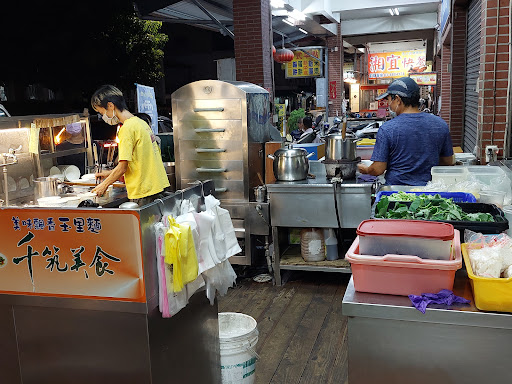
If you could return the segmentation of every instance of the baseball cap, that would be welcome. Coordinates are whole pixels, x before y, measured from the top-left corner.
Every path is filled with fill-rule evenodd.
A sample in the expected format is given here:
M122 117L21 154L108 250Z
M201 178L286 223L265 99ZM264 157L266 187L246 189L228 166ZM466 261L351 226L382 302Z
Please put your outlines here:
M415 92L419 94L419 87L413 79L409 77L402 77L392 82L388 87L386 93L382 94L375 98L375 100L380 100L387 97L389 95L396 95L407 98L411 97Z

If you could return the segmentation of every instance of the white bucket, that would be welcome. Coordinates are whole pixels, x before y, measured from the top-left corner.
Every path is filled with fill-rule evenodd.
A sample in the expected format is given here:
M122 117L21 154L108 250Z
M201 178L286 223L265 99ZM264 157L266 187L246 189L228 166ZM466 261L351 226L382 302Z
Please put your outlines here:
M255 377L255 365L256 361L259 357L255 350L258 339L257 321L250 316L241 313L225 312L218 314L220 349L220 357L222 384L250 384L254 383Z

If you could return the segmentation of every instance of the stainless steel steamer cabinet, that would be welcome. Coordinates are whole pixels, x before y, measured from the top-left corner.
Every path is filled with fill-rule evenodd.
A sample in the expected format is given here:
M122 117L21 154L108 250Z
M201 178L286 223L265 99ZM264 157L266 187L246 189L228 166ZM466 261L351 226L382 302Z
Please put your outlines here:
M270 232L269 203L255 203L253 188L263 184L264 172L264 143L271 140L271 116L269 94L265 89L250 83L233 81L203 80L185 85L172 94L172 113L173 121L177 188L182 189L197 180L212 179L215 184L215 195L221 202L222 207L228 209L232 218L236 233L243 250L243 254L234 256L229 260L234 264L251 265L255 245L254 236L262 236L262 244L267 243Z

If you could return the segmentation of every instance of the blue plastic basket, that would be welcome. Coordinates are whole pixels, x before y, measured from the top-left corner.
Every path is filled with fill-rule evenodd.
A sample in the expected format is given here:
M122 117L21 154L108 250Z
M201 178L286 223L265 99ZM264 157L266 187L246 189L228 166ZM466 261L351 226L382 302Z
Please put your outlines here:
M443 198L452 198L454 202L458 202L475 203L476 199L474 195L470 193L460 192L405 192L409 194L422 195L422 194L429 195L434 195L438 194ZM378 202L382 196L388 196L394 193L398 193L398 191L379 191L376 196L375 202Z

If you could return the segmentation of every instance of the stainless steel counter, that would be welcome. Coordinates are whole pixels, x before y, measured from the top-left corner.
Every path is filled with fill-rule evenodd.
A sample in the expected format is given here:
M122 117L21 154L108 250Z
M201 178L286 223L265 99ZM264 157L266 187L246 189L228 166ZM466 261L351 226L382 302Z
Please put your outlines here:
M508 362L512 346L512 314L483 312L478 310L474 305L470 283L464 270L457 271L453 292L457 295L472 300L472 304L449 307L443 305L429 306L424 315L413 307L408 297L400 296L360 293L355 291L352 278L347 288L343 301L343 315L348 316L349 362L349 383L354 384L365 384L375 382L400 384L447 383L511 382L512 372L509 368Z
M270 204L272 226L289 227L303 227L338 228L334 199L334 185L326 179L325 175L320 174L314 179L292 182L278 182L266 185ZM336 193L340 218L341 228L356 228L362 220L370 218L371 210L371 203L372 183L359 183L354 180L343 180Z
M281 285L281 269L351 273L349 263L344 260L342 254L340 260L328 262L304 262L299 253L286 256L288 262L282 263L285 258L286 246L284 239L280 240L280 228L338 228L335 204L335 196L336 196L341 228L357 228L361 221L371 218L371 196L375 184L359 182L355 180L345 180L336 187L336 195L333 184L326 177L324 165L318 161L310 161L310 172L317 177L300 181L288 182L278 182L267 185L273 240L273 261L274 277L276 285Z
M177 216L182 200L188 198L198 212L204 209L204 196L211 194L215 187L210 180L134 210L109 209L105 200L102 208L0 207L0 224L2 235L0 250L4 262L0 271L0 362L0 383L7 384L73 383L80 384L132 383L138 384L191 383L217 383L221 381L218 333L217 302L210 304L203 291L199 291L190 298L188 305L172 318L163 318L159 310L158 280L154 224L167 215ZM109 203L119 203L115 198Z

